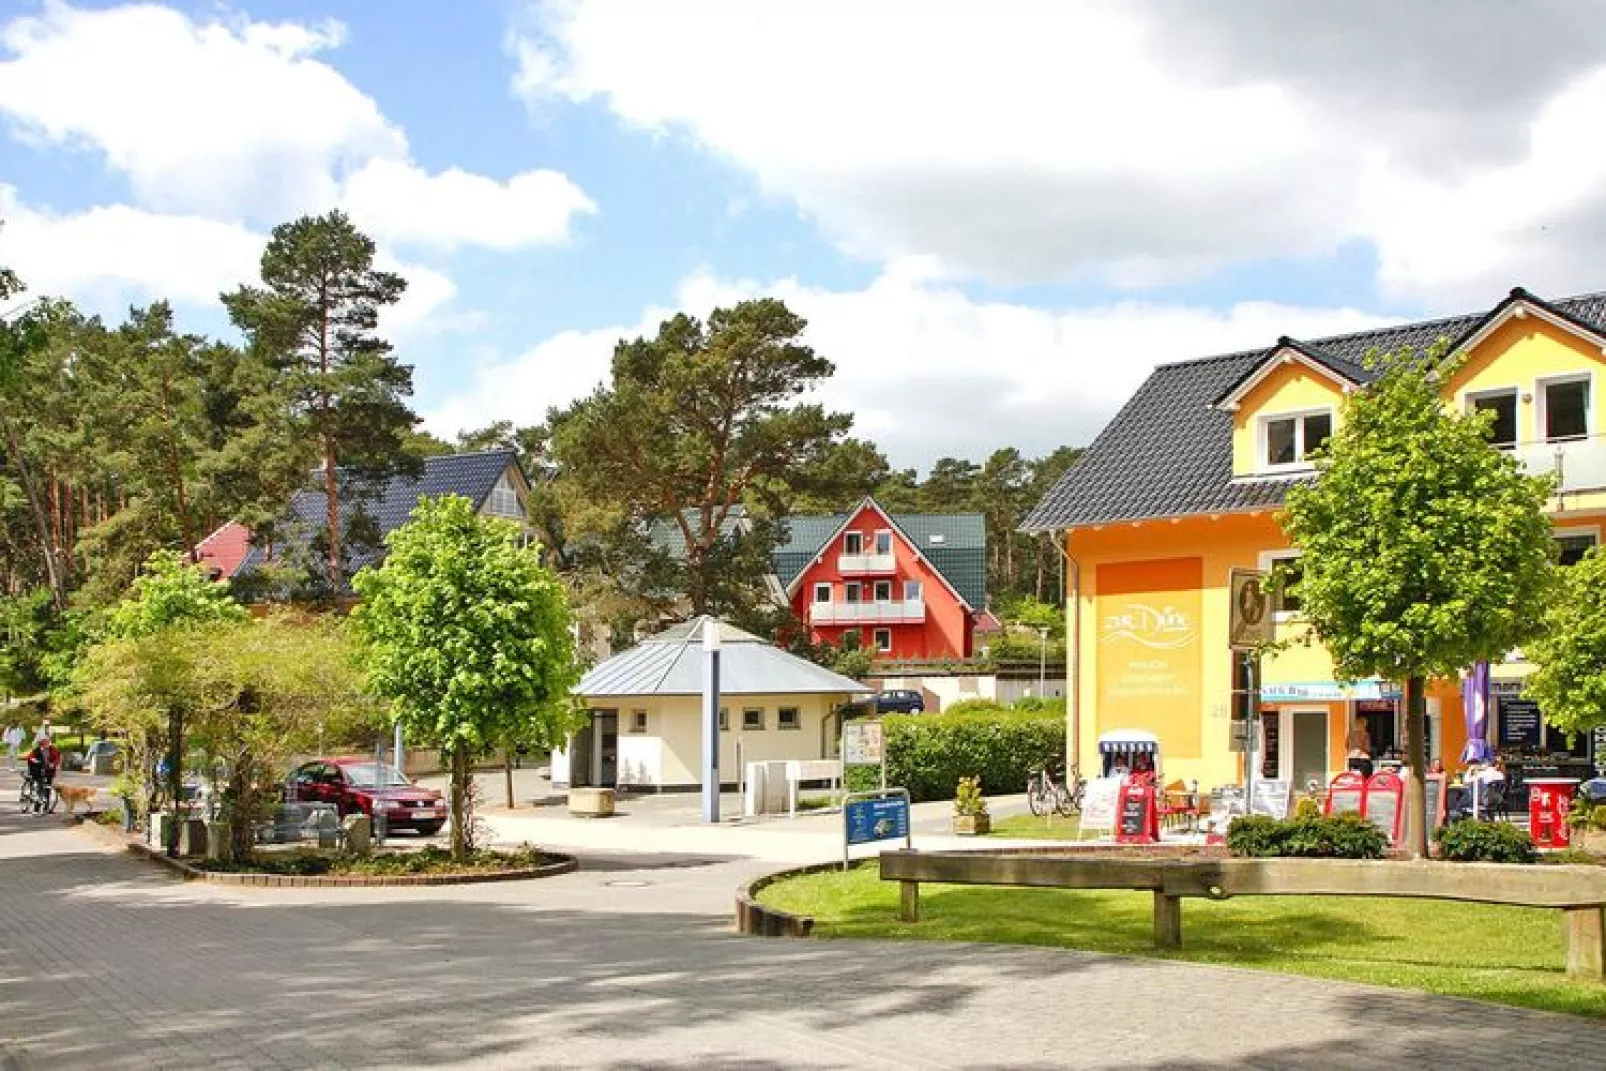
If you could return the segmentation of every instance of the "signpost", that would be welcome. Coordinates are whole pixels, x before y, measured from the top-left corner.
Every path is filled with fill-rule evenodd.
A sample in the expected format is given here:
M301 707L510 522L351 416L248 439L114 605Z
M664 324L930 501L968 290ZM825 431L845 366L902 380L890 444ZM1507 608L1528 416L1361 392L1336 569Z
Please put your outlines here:
M884 743L884 725L878 720L867 719L843 722L841 731L842 781L844 788L851 783L847 768L854 766L878 766L880 770L880 786L884 791L887 787L886 759Z
M1259 716L1259 659L1254 651L1275 639L1275 624L1265 571L1234 568L1229 571L1229 647L1243 659L1245 692L1243 707L1246 725L1244 745L1246 794L1252 803L1255 798L1253 787Z
M1116 825L1116 814L1122 779L1115 777L1102 777L1089 780L1084 793L1081 815L1081 830L1114 830Z
M909 792L902 787L847 794L843 809L843 868L847 869L850 862L850 849L854 845L893 839L904 839L906 848L912 848Z
M1277 819L1284 819L1288 817L1291 794L1290 782L1283 780L1262 780L1254 784L1254 791L1249 804L1249 813L1263 815Z

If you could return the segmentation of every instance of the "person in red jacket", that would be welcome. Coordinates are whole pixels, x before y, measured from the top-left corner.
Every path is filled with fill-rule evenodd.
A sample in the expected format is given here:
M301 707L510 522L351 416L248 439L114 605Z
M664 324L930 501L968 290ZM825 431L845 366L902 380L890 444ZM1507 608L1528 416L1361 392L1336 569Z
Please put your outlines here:
M61 763L61 753L48 736L37 741L27 757L27 775L39 788L34 801L34 813L53 811L55 806L53 784Z

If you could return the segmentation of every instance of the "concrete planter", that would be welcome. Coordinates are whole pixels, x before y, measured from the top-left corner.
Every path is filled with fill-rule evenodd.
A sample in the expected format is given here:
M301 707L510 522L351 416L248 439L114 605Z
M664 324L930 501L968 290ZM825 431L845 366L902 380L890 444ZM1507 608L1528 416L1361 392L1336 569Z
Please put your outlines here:
M990 830L990 815L984 813L976 815L954 815L952 821L952 832L957 835L986 835Z
M1571 840L1573 846L1598 855L1606 855L1606 830L1601 830L1589 828L1571 830Z
M568 807L571 814L590 817L608 817L614 815L616 798L615 790L610 788L571 788L568 793Z

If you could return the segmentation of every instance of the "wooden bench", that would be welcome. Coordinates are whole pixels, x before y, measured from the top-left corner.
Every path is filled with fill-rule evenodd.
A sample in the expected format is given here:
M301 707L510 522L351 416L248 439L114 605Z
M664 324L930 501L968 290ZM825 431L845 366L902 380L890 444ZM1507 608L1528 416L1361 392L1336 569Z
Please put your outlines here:
M901 884L900 919L918 921L920 883L1151 891L1154 898L1154 941L1159 949L1182 946L1181 901L1188 897L1222 900L1236 896L1269 895L1365 896L1438 899L1562 910L1568 976L1606 981L1606 867L1567 865L1548 866L1352 860L1280 859L1150 860L968 852L926 852L899 850L880 855L880 878Z

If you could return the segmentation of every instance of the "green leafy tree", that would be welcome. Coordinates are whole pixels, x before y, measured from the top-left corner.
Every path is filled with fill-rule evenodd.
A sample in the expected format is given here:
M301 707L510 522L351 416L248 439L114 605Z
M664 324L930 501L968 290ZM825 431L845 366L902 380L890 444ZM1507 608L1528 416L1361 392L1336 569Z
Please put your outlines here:
M391 345L375 334L381 309L400 300L407 284L401 276L374 268L375 246L336 210L322 217L306 217L275 227L261 262L262 287L243 286L222 298L232 320L278 373L271 389L318 451L326 500L325 547L328 583L333 596L344 590L342 566L341 469L352 483L348 498L361 482L376 482L419 461L404 448L416 418L405 401L412 393L412 369L391 357Z
M550 420L554 461L582 497L640 533L659 520L673 527L684 547L684 592L694 613L708 612L733 579L720 573L733 563L727 544L732 517L762 490L784 495L801 473L816 471L850 428L851 417L798 401L801 395L834 373L834 365L800 340L806 323L775 299L761 299L714 311L705 323L682 313L662 323L655 338L619 342L612 359L612 382ZM761 598L765 572L742 578L754 599Z
M478 515L465 497L421 500L410 521L386 536L388 553L381 567L361 570L353 583L362 598L352 618L365 647L372 691L390 702L391 714L413 738L441 748L451 760L452 853L460 861L472 850L472 827L466 816L472 757L513 739L543 745L561 740L579 724L579 714L570 690L578 677L565 589L541 563L538 549L524 546L516 524Z
M1551 725L1571 733L1581 733L1606 723L1606 558L1594 549L1575 564L1562 570L1558 596L1549 606L1543 630L1525 648L1528 658L1539 667L1524 683L1524 692L1539 703Z
M151 556L142 575L135 580L132 593L106 616L104 636L111 641L141 641L113 645L118 649L102 658L88 657L76 679L81 683L109 658L120 666L142 658L151 660L150 667L138 675L137 692L149 706L160 710L167 723L167 798L176 801L181 796L187 715L196 707L196 683L182 652L186 630L246 620L247 611L231 598L225 586L212 581L204 569L189 564L183 554L164 550ZM178 848L177 822L168 828L167 853L176 857Z
M1340 423L1311 484L1290 488L1282 522L1290 540L1304 551L1298 589L1304 616L1331 654L1338 674L1350 680L1375 675L1404 682L1412 785L1407 808L1414 854L1427 854L1424 783L1425 680L1453 676L1476 661L1496 659L1538 634L1553 574L1551 529L1543 511L1550 489L1549 479L1523 475L1516 458L1489 446L1487 415L1449 413L1438 392L1452 370L1440 345L1426 355L1405 351L1375 358L1377 381L1345 398Z

